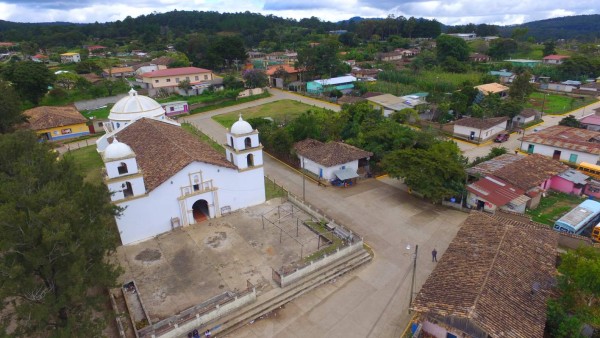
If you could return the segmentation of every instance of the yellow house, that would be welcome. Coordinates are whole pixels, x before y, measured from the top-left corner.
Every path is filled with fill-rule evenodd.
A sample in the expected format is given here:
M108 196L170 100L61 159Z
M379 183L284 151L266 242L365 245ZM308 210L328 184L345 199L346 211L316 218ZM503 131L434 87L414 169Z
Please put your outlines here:
M79 113L75 107L71 106L41 106L24 111L24 115L28 117L27 127L35 131L41 139L50 141L59 140L83 136L89 134L89 128L87 125L87 119Z
M70 53L66 53L60 54L61 59L61 63L69 63L73 62L76 63L81 61L81 58L79 53L69 52Z
M215 78L211 70L195 67L183 67L179 68L173 68L153 71L141 74L142 81L148 90L151 96L155 95L158 89L163 89L172 92L176 91L180 82L186 80L190 82L190 85L201 85L205 83L208 83Z

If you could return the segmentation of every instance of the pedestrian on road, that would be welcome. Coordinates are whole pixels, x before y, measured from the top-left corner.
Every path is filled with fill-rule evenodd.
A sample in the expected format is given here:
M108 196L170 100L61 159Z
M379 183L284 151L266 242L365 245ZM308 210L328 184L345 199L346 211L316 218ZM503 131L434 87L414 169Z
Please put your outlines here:
M437 262L437 250L434 248L432 252L432 262Z

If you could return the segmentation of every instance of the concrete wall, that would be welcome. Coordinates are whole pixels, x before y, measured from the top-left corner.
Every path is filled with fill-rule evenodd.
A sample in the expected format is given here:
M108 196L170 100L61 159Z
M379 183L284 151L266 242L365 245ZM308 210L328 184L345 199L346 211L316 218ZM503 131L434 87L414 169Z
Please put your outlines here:
M75 125L62 126L46 129L34 131L39 135L46 134L48 140L60 140L79 137L82 136L89 135L89 128L85 123L73 124Z
M534 145L533 153L543 155L549 157L553 157L554 151L557 150L561 151L560 158L561 161L569 162L571 154L577 155L577 159L574 163L578 164L584 162L595 164L599 161L599 155L596 155L573 150L569 149L554 147L546 145L533 143L529 142L523 142L521 146L521 151L527 152L530 144Z
M582 193L583 188L581 187L577 188L574 183L567 180L558 176L554 176L550 181L551 181L550 185L550 189L557 190L555 191L563 192L568 194L579 195Z
M484 208L483 211L494 213L496 211L497 207L496 205L477 195L469 191L467 195L467 205L474 209L478 208L477 207L478 200L481 200L485 202Z
M478 141L480 142L488 140L492 138L499 133L506 130L506 121L487 129L481 130L476 128L457 125L454 125L454 133L457 137L461 137L466 139L470 139L471 132L474 132L474 141Z

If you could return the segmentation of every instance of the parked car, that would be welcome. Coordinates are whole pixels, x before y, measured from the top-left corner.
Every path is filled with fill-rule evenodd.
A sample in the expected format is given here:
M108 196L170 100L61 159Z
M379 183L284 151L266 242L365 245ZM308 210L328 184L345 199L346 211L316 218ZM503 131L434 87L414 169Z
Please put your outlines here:
M494 142L501 143L507 141L509 138L509 134L507 133L499 133L494 140Z

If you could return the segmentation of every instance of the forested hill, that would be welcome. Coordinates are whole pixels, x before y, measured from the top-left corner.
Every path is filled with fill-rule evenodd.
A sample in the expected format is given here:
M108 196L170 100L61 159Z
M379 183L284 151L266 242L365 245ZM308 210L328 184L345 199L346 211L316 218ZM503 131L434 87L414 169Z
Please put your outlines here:
M0 22L0 41L31 42L45 48L60 46L70 48L93 42L109 45L123 45L135 41L145 47L149 47L153 44L173 43L177 39L185 38L190 34L201 34L205 36L224 35L239 35L244 41L246 47L256 47L262 42L278 44L282 47L309 40L313 34L321 34L333 30L346 30L362 39L369 39L376 35L384 39L392 35L400 35L406 37L436 37L440 32L440 23L434 20L401 17L375 20L368 19L335 23L320 20L314 17L298 20L281 18L277 16L246 12L242 13L227 13L192 11L173 11L166 13L155 13L134 18L130 17L115 22L83 24L63 24L17 23L4 21Z
M541 41L561 39L576 39L582 41L592 41L600 37L600 14L582 15L563 17L530 22L521 25L501 27L499 29L502 35L510 36L510 33L516 28L527 28L528 31L526 36L531 36L537 41Z

